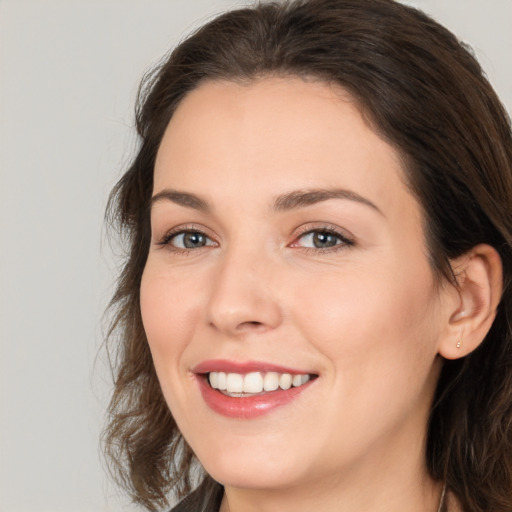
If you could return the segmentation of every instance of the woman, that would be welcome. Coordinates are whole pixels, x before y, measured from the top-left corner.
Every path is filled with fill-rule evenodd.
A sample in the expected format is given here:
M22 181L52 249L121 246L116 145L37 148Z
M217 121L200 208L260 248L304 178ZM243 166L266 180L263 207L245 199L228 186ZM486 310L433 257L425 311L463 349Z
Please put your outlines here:
M175 510L319 510L512 511L512 347L511 343L512 141L509 119L473 56L445 29L420 12L389 0L305 0L286 3L268 3L220 15L182 43L142 86L136 123L142 142L133 164L113 191L110 210L131 247L112 304L118 311L111 331L120 335L117 375L105 445L119 477L136 500L152 511L166 505L170 490L183 497L200 484Z

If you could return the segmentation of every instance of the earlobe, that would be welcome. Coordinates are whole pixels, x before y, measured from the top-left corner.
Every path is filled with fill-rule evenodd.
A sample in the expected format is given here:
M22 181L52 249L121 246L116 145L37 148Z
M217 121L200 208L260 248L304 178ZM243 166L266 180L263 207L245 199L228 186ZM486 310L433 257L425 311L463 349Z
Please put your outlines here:
M447 359L456 359L466 356L474 350L481 344L488 332L495 318L497 308L501 298L502 290L502 264L500 256L494 248L486 244L477 245L467 253L451 262L458 286L452 291L458 294L450 303L450 308L446 330L439 343L439 354Z

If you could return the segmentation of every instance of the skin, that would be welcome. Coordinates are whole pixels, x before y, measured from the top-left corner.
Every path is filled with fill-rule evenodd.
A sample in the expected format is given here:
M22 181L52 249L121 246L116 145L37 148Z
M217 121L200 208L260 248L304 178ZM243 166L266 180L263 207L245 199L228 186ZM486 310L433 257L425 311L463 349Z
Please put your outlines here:
M244 85L225 82L207 82L189 94L179 106L166 131L158 153L154 176L154 196L168 189L194 194L209 205L209 212L165 198L154 202L151 214L152 242L141 285L141 306L144 325L163 393L179 428L207 471L227 489L221 510L242 511L436 511L442 486L427 475L424 452L427 420L442 361L438 352L456 343L471 315L462 315L463 296L452 287L438 284L429 265L423 233L421 208L405 184L405 174L398 153L365 122L357 106L343 90L324 83L293 78L266 78ZM225 418L208 408L201 395L192 368L206 359L257 360L293 367L319 376L294 402L256 419ZM272 208L277 196L307 189L348 190L374 205L348 198L334 198L279 211ZM339 233L332 248L316 248L307 232L329 229ZM206 234L206 245L183 249L181 232L188 229ZM480 262L479 255L466 261Z

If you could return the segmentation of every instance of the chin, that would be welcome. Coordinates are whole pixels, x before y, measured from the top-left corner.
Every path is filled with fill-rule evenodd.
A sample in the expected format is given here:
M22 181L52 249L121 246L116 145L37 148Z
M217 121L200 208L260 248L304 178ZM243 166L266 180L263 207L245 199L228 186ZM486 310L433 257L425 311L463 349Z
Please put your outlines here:
M295 450L295 456L288 454L281 449L265 448L261 444L252 449L223 446L217 454L212 451L205 456L199 453L199 459L207 472L215 480L225 486L248 489L277 489L292 486L300 481L304 473L304 465L296 454L301 454L300 450Z
M206 469L213 479L227 487L258 490L274 490L292 487L301 482L301 475L297 474L296 468L286 467L281 467L264 465L250 466L247 464L231 465L227 467L217 463Z

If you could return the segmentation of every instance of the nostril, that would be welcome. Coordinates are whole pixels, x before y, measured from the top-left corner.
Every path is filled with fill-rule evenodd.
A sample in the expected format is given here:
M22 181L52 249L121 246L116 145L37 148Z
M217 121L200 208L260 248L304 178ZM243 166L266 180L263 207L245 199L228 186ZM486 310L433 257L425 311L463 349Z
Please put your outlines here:
M241 332L247 330L260 330L266 328L264 323L263 322L253 321L245 321L240 323L235 326L233 332ZM215 328L218 328L214 322L210 322L210 325Z
M244 321L237 326L237 330L239 331L250 330L260 330L263 328L265 328L265 324L263 322L255 321Z

